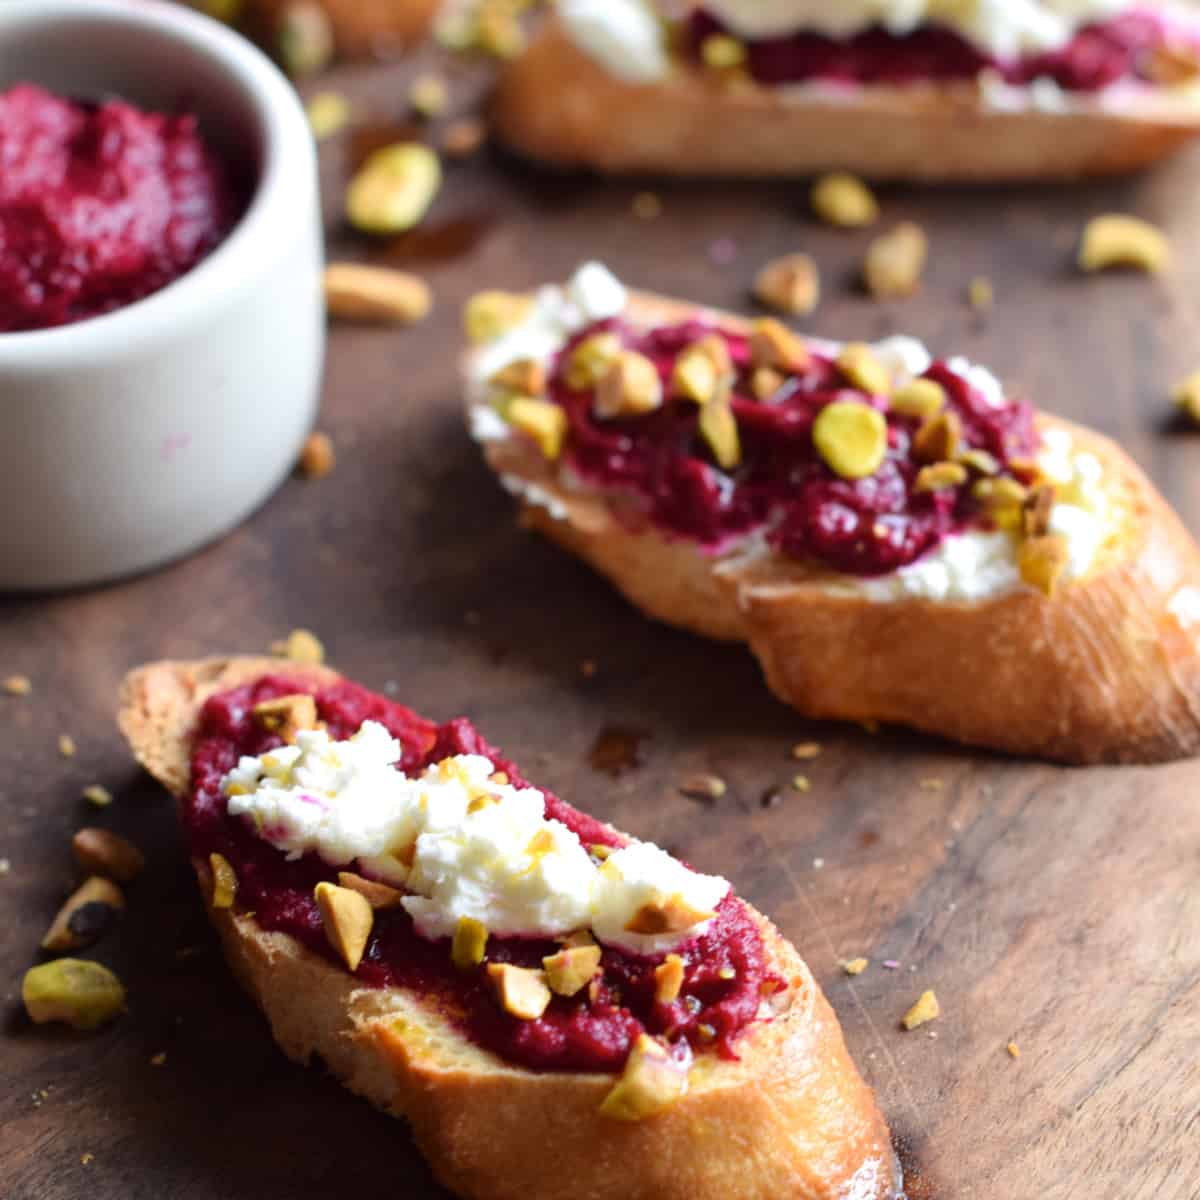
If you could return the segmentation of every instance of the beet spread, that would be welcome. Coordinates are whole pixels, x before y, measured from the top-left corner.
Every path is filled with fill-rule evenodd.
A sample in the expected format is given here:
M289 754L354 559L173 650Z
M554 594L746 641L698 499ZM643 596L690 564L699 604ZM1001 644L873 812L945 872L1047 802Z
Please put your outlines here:
M119 101L93 105L62 99L31 85L19 85L0 95L0 332L46 329L110 312L157 291L192 268L226 236L240 215L241 205L225 171L200 138L194 117L146 113Z
M637 956L605 947L596 996L555 997L541 1019L526 1022L507 1015L497 1004L482 967L464 974L451 965L449 940L430 941L419 936L404 910L378 911L370 943L355 976L367 986L404 986L429 995L468 1037L506 1060L539 1071L619 1071L641 1031L687 1040L697 1049L711 1042L723 1057L734 1057L735 1038L756 1017L767 972L761 938L743 903L727 896L705 935L678 950L687 965L679 999L671 1004L655 1003L653 970L663 959ZM317 690L284 676L268 676L210 699L202 711L192 754L192 791L183 808L191 855L203 858L214 852L224 855L238 875L237 904L265 929L290 934L314 952L341 964L327 943L312 891L321 880L336 881L337 870L311 854L293 862L228 813L219 784L241 755L258 755L281 744L278 737L264 733L251 716L255 703L304 690L315 694L319 716L335 739L350 737L368 718L385 726L404 748L400 768L410 773L455 754L484 754L518 786L528 786L518 769L489 746L466 719L435 725L402 706L346 681ZM586 844L622 845L612 830L545 792L546 815L564 823ZM540 968L542 958L561 948L553 941L521 938L489 939L488 960Z
M900 84L973 78L984 70L993 70L1008 84L1024 85L1043 77L1070 91L1096 91L1122 80L1144 78L1150 53L1165 46L1170 34L1161 19L1150 12L1134 12L1082 28L1063 48L1007 62L996 60L950 29L928 26L907 35L894 35L879 27L842 41L811 32L747 43L747 68L758 82L773 85L819 80L852 84ZM701 11L692 18L688 35L695 54L706 37L728 31L715 17Z
M839 479L815 452L811 431L818 413L834 400L859 399L886 411L886 401L856 391L844 381L835 363L813 351L810 368L790 378L766 403L749 397L750 350L747 335L720 330L739 375L732 401L742 447L742 464L729 473L719 470L698 431L699 407L689 400L671 400L647 416L600 421L592 414L594 391L570 389L565 379L566 362L577 343L599 330L617 332L625 346L648 356L658 367L668 395L673 362L681 352L715 327L696 321L640 332L619 321L606 321L585 328L562 349L552 374L549 394L569 415L564 462L587 483L634 496L640 508L660 529L717 551L729 539L765 527L770 545L791 557L816 560L841 573L882 575L914 562L953 533L987 521L971 493L971 478L963 486L925 493L915 490L919 467L911 447L920 421L888 411L888 452L880 469L866 479ZM964 445L991 453L1004 472L1037 450L1032 408L1020 402L994 406L959 374L938 362L925 375L945 388L948 405L961 419Z

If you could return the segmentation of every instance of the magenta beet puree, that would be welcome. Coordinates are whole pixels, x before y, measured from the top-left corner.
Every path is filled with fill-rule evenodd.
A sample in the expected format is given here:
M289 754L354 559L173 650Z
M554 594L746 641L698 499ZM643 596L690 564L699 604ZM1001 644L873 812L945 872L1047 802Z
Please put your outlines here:
M951 30L930 25L906 35L894 35L879 27L842 41L811 33L747 42L747 68L753 77L764 84L782 84L816 80L854 84L901 84L932 80L970 79L988 68L1012 85L1021 85L1046 77L1069 91L1097 91L1119 81L1145 79L1150 54L1168 43L1169 31L1160 17L1148 12L1134 12L1082 28L1064 48L1007 62L997 61ZM688 34L695 53L705 37L727 31L717 19L703 11L692 18Z
M0 332L27 331L61 326L118 309L155 292L192 268L226 236L240 215L242 205L222 166L202 141L194 117L146 113L117 100L95 105L60 98L33 85L20 85L0 94Z
M710 1041L723 1057L734 1058L736 1037L756 1016L767 974L761 937L741 901L729 895L705 935L679 950L687 966L679 1000L668 1005L655 1002L653 970L663 957L640 957L605 947L597 996L554 997L542 1019L522 1022L499 1008L482 967L464 974L451 965L449 940L429 941L418 935L404 910L378 911L370 943L355 976L368 986L402 985L433 996L468 1037L509 1061L539 1071L619 1071L640 1032L687 1039L698 1050ZM343 966L325 939L312 891L320 880L336 881L337 870L311 854L293 862L228 814L219 783L242 755L258 755L281 744L278 737L264 733L253 719L252 706L263 700L307 690L315 694L319 715L335 740L351 736L367 718L382 723L403 746L402 769L408 773L455 754L484 754L518 786L529 786L517 768L491 748L465 718L437 726L402 706L347 681L319 689L274 674L209 699L201 713L192 755L192 791L182 807L191 856L205 859L214 851L226 856L238 876L237 905L265 929L290 934L313 951ZM621 845L621 839L599 822L545 792L546 815L565 823L585 844ZM540 968L542 957L560 949L552 940L490 938L487 959ZM735 978L722 980L717 973L731 966Z
M834 400L863 399L886 412L886 402L852 389L831 361L813 351L811 367L789 379L777 395L766 402L753 399L749 390L750 354L747 336L720 329L739 375L732 402L742 447L742 464L730 472L719 470L698 431L699 406L687 400L670 400L649 415L617 420L598 420L592 415L593 390L574 391L565 382L565 365L574 346L592 333L608 329L619 334L625 346L647 355L657 363L668 396L672 365L681 351L714 328L697 320L640 333L621 321L604 321L584 329L564 347L555 364L548 393L568 414L568 435L563 461L589 484L631 494L654 523L667 532L716 550L729 538L765 527L770 544L791 557L817 560L835 570L856 575L882 575L914 562L952 533L986 522L967 484L934 492L915 491L919 465L911 452L918 420L887 412L889 447L884 464L869 478L853 481L837 477L813 450L812 427L819 412ZM990 452L1004 470L1037 450L1031 407L1017 402L997 407L946 365L937 362L925 374L945 388L949 406L962 420L964 445Z

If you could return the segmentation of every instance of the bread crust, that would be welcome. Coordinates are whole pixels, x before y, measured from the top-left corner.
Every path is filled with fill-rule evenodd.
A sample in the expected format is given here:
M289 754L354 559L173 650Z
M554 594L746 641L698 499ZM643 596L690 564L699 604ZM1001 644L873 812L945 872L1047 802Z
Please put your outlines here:
M1125 519L1088 577L1065 585L1050 599L1026 589L975 602L939 602L914 597L876 602L845 587L846 578L746 544L718 556L631 519L601 494L564 488L555 469L521 438L485 444L485 456L497 473L532 483L557 504L522 504L522 520L593 566L650 617L706 636L749 643L776 695L808 717L897 724L992 749L1075 764L1168 761L1200 753L1200 622L1178 598L1189 589L1200 589L1200 552L1186 529L1143 473L1115 443L1085 428L1042 414L1041 427L1067 430L1077 448L1098 457ZM637 293L627 314L646 327L698 313L697 307ZM745 325L741 318L716 313L726 327Z
M486 1200L722 1200L733 1195L748 1200L840 1200L894 1197L901 1183L885 1124L845 1047L838 1023L806 965L766 919L755 913L773 969L789 981L785 1007L742 1039L736 1064L701 1055L686 1096L659 1117L631 1125L599 1117L597 1107L613 1081L609 1074L538 1074L508 1064L463 1039L448 1019L413 992L397 988L360 988L355 978L283 934L263 931L249 915L211 908L209 865L198 859L193 865L211 918L234 972L266 1014L277 1042L288 1056L302 1063L318 1054L347 1087L410 1123L416 1140L440 1181L460 1195ZM274 671L321 683L338 678L332 671L258 659L153 663L129 674L121 689L119 723L138 760L177 796L186 790L189 747L199 707L210 694Z
M503 69L493 102L492 115L497 135L520 154L561 167L587 167L606 173L665 173L689 176L786 177L842 168L870 178L933 181L996 181L1045 180L1130 173L1165 158L1200 132L1200 94L1148 88L1119 109L1080 107L1070 112L1006 111L986 103L973 83L865 87L838 99L797 88L725 87L682 62L665 81L635 86L610 75L577 47L553 17L543 23L526 52Z

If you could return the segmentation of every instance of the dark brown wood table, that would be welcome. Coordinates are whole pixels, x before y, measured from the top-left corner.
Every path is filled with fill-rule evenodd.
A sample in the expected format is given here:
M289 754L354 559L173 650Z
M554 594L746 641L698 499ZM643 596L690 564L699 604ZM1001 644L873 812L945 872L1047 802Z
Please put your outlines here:
M1117 436L1200 530L1200 439L1172 421L1166 386L1200 363L1200 153L1137 181L1076 187L883 191L887 221L912 217L930 232L933 259L919 298L882 306L857 293L853 277L868 235L831 232L807 216L804 185L611 183L548 177L497 155L455 166L423 232L381 248L347 237L336 216L347 162L387 129L336 139L322 149L332 254L390 260L425 272L438 294L432 319L410 330L334 329L321 423L338 444L338 470L320 482L291 481L239 531L178 566L112 587L61 596L11 599L0 606L0 674L28 674L33 694L0 698L0 855L11 864L1 879L0 1195L9 1200L306 1200L310 1197L441 1196L401 1126L343 1091L320 1071L290 1066L226 971L205 922L166 797L131 766L113 723L114 692L123 671L146 658L257 650L296 625L317 630L338 667L441 718L465 712L545 784L577 804L728 876L797 943L831 999L908 1161L912 1198L1192 1200L1200 1194L1200 762L1154 769L1068 770L977 754L900 733L807 724L770 698L749 655L648 624L583 567L515 528L512 509L463 432L456 369L460 303L479 286L522 287L563 277L583 257L600 257L635 284L740 308L756 266L775 254L805 248L821 261L827 298L807 328L836 337L871 338L902 330L988 363L1043 405ZM121 830L150 856L121 927L94 950L129 986L129 1014L94 1036L31 1027L20 1008L19 981L73 876L68 838L85 822ZM1083 219L1109 209L1139 212L1171 231L1176 263L1167 277L1080 278L1070 264ZM328 80L382 120L398 116L412 64L345 68ZM644 732L643 764L615 779L588 764L599 731L612 726ZM944 1016L926 1029L904 1034L898 1020L925 988L936 988ZM709 805L684 798L676 785L695 769L726 778L729 794ZM809 795L788 790L793 742L819 739ZM964 303L969 278L992 277L997 307L983 319ZM93 781L112 788L116 803L98 814L79 795ZM663 200L657 220L634 217L633 196L649 189ZM872 965L852 980L838 963L862 954ZM71 761L55 748L63 731L79 744ZM766 808L762 796L781 785L782 803Z

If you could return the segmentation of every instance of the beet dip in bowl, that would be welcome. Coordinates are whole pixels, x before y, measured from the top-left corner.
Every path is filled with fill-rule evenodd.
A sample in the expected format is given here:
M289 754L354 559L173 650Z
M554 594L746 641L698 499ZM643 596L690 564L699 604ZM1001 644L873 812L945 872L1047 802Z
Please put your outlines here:
M0 10L0 589L42 589L94 583L147 569L189 552L234 527L267 498L289 472L315 414L324 348L320 218L314 146L302 108L291 87L264 55L219 24L177 6L146 0L4 0Z

